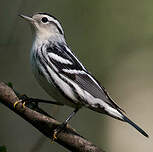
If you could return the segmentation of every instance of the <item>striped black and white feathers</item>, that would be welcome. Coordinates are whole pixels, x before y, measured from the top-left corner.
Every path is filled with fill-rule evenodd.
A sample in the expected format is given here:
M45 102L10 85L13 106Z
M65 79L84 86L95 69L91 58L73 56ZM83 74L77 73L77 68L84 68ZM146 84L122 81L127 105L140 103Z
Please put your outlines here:
M34 73L37 79L40 84L46 91L49 94L53 97L58 101L70 106L75 107L81 108L83 106L87 107L95 111L106 114L117 119L127 122L137 129L141 133L148 138L148 135L140 128L123 114L123 110L111 99L104 87L101 86L97 81L87 70L78 59L77 59L68 46L65 41L64 34L63 30L60 24L56 18L48 14L44 13L38 13L31 18L31 22L34 27L36 34L35 40L31 52L31 61Z

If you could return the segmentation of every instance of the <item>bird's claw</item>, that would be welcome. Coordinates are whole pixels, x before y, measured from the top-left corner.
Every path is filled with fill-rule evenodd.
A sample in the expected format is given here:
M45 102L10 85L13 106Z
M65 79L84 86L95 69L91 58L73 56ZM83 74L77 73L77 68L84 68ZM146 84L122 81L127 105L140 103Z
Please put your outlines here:
M20 103L22 103L22 108L25 108L26 106L26 100L30 99L25 95L21 95L19 98L19 100L14 103L13 107L16 108L16 106Z
M13 105L14 109L17 107L15 106L21 102L22 101L16 101Z
M58 131L56 129L53 134L53 141L57 139Z
M23 100L20 100L16 101L13 105L14 108L16 108L16 106L20 103L22 103L22 108L26 108L25 107L26 102L21 101Z
M22 100L19 100L17 101L13 104L14 109L15 107L16 109L16 106L20 103L22 103L23 109L25 107L25 103L23 106Z
M64 128L68 125L66 124L62 124L60 125L56 128L53 130L52 140L52 144L56 139L57 141L58 135L63 129L66 129Z
M58 132L56 129L53 131L52 139L51 137L51 143L54 143L55 140L57 140L57 136Z

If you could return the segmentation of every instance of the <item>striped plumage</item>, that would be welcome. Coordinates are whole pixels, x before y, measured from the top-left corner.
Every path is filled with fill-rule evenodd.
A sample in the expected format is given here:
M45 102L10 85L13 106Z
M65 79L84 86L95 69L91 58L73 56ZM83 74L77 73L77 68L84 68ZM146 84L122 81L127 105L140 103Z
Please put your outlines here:
M36 35L31 52L31 59L32 67L34 74L40 85L44 88L46 92L54 98L57 102L61 102L69 106L80 109L83 106L87 107L95 111L109 115L115 118L129 123L145 136L148 137L148 135L140 128L123 114L123 110L111 99L104 87L101 86L97 81L87 70L75 56L70 49L67 44L64 37L64 33L62 28L60 24L56 18L46 13L36 13L32 18L28 17L22 15L22 17L30 21L34 27Z

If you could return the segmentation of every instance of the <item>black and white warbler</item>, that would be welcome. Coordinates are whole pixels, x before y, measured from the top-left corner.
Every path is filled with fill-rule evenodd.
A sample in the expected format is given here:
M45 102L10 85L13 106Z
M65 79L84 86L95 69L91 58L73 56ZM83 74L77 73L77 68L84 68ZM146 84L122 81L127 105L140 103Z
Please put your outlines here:
M104 87L101 86L97 81L87 70L72 52L65 41L64 32L58 20L53 16L46 13L37 13L31 17L20 15L23 18L30 22L34 28L35 32L35 38L31 52L31 59L32 69L37 80L43 89L58 102L62 102L64 104L72 107L75 109L63 123L61 128L63 128L67 123L76 113L83 106L100 113L106 114L112 117L129 123L142 134L148 138L148 134L139 127L133 122L126 117L123 110L116 104L108 94ZM55 132L58 133L61 129L56 129Z

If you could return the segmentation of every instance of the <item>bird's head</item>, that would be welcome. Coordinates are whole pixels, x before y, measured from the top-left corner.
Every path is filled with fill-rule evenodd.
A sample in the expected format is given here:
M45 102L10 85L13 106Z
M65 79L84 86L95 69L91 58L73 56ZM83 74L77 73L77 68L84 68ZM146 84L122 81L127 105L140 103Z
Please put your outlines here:
M37 36L42 37L48 37L52 35L56 35L61 34L59 35L64 35L64 33L61 25L57 19L53 16L47 13L37 13L35 14L31 17L23 15L20 15L20 17L21 17L28 21L32 26L35 31Z

